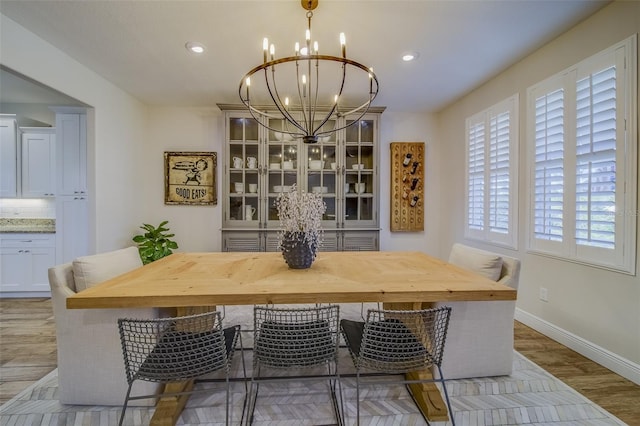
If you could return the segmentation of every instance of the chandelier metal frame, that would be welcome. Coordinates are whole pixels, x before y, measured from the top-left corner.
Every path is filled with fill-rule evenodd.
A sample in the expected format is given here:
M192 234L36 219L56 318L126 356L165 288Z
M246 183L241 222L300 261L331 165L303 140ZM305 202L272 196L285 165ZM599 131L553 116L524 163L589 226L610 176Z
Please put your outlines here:
M371 68L346 57L346 49L343 33L341 37L342 56L323 55L317 54L317 44L314 50L316 54L311 54L312 48L310 36L312 12L317 6L318 0L301 0L302 7L307 10L306 54L296 48L296 55L275 59L273 45L271 45L270 60L267 60L267 38L264 42L264 62L250 70L241 80L239 86L239 97L254 119L261 125L272 131L288 134L295 138L302 138L304 143L316 143L319 137L325 136L343 129L359 121L368 111L379 90L377 77ZM366 101L358 106L340 111L339 102L344 91L348 67L368 73L369 83L369 91ZM336 62L342 64L342 79L332 105L318 105L318 101L321 63ZM287 63L296 63L297 97L298 103L290 106L288 97L283 99L278 89L276 81L276 66ZM252 105L250 95L250 83L252 76L264 71L264 81L273 105ZM352 116L353 120L342 126L323 130L322 127L332 118L336 119L344 116ZM284 124L278 129L270 127L268 118L282 119ZM296 119L297 114L301 119Z

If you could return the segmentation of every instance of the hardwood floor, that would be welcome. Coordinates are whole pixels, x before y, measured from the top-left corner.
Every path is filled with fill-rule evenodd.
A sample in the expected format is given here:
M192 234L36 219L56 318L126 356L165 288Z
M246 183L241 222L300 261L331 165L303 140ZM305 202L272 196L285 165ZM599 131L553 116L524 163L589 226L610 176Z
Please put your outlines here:
M0 299L0 404L4 403L25 388L56 368L56 351L55 328L50 299ZM516 321L515 328L515 349L528 358L582 394L631 426L640 426L640 387L526 326Z
M50 299L0 299L0 404L4 403L22 390L38 380L57 367L57 357L55 327Z

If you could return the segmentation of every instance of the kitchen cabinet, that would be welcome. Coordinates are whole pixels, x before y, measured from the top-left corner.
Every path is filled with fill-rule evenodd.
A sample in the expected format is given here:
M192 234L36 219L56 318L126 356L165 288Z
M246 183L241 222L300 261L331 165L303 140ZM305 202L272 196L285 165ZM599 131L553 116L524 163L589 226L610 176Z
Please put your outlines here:
M13 198L18 196L18 158L17 135L17 127L15 115L6 114L0 116L0 198Z
M89 249L89 238L88 207L89 203L88 196L80 194L72 196L58 196L56 200L56 231L59 236L57 244L58 256L58 263L64 263L73 261L73 259L90 254Z
M87 176L86 115L78 113L56 113L56 140L58 141L56 145L57 160L57 193L60 195L78 195L87 193Z
M282 120L269 118L267 124L272 130L262 127L242 106L218 105L225 114L225 154L222 163L223 251L277 251L279 223L275 201L279 193L290 190L294 184L300 191L320 193L328 207L323 217L324 241L320 247L320 251L361 250L379 250L379 152L378 129L379 118L384 108L374 108L357 122L347 116L326 122L323 127L329 129L352 125L320 138L316 144L305 144L300 140L278 131L284 125Z
M74 108L70 109L61 107L56 110L56 162L57 174L56 221L57 243L57 259L59 263L69 262L77 257L90 254L89 213L89 201L90 197L87 185L87 139L86 116L85 111Z
M17 233L0 235L0 294L4 297L44 297L50 295L50 289L48 279L48 269L56 264L55 234Z
M51 128L38 127L24 128L21 129L21 162L22 166L21 177L21 196L24 198L36 198L51 197L55 196L56 168L55 139L55 129Z

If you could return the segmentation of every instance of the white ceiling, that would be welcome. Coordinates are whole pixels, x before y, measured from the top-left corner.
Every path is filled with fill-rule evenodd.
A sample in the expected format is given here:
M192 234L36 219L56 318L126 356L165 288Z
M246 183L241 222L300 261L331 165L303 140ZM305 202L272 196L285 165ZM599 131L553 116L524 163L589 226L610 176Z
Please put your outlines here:
M238 85L245 72L262 62L262 38L267 37L276 44L276 56L289 56L295 41L302 41L306 24L305 13L298 0L147 0L115 1L111 0L71 1L0 0L0 12L67 53L78 61L146 103L154 105L190 106L211 106L217 103L239 103ZM606 0L321 0L313 16L313 35L319 39L321 53L339 55L338 32L346 32L348 57L374 68L382 88L375 104L396 111L438 111L611 2ZM11 79L2 78L1 102L18 102L22 89L12 90ZM207 47L206 55L196 56L187 52L184 46L187 41L199 41ZM408 50L420 52L419 59L410 63L401 62L401 55Z

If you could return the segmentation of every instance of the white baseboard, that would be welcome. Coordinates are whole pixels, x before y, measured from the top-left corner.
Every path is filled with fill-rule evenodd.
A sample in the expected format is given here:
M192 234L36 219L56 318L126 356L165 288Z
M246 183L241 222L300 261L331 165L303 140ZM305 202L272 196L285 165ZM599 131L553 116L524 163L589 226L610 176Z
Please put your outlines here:
M622 357L578 336L540 318L518 308L516 308L515 319L558 342L633 382L640 385L640 365Z
M51 298L51 291L38 291L36 292L0 292L0 298Z

